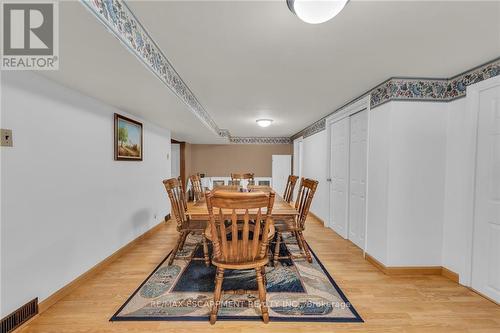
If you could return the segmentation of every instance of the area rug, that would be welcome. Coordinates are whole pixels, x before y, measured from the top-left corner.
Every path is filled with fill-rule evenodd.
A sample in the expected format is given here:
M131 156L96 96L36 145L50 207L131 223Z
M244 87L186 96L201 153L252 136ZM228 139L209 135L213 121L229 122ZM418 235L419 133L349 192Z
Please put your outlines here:
M178 256L192 257L193 259L175 259L172 265L168 266L167 256L112 317L110 321L208 321L214 286L215 266L206 267L203 260L203 253L200 236L190 235ZM267 302L271 321L330 322L359 322L363 321L352 305L330 275L323 266L316 255L313 253L313 262L309 263L303 259L282 259L273 265L266 266L266 278ZM255 293L248 294L228 294L223 296L217 320L261 320L261 316L258 297ZM255 270L236 271L226 270L224 274L223 290L257 290ZM299 252L298 245L292 243L293 239L285 239L286 243L282 242L280 248L280 257ZM274 251L274 242L270 247L270 252Z

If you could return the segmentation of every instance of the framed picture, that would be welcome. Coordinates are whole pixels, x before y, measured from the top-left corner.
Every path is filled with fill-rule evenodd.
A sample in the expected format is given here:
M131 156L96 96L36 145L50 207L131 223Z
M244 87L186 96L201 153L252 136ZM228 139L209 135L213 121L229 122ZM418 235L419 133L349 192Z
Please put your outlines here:
M114 144L115 160L143 161L143 125L139 122L115 113L114 118L115 121L114 126Z

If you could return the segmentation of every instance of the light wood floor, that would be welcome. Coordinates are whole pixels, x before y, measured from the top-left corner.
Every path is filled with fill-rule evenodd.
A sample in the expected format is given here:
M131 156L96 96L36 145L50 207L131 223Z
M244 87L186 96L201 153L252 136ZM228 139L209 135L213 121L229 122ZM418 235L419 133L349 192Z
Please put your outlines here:
M362 258L361 250L341 238L312 217L307 223L306 238L315 252L365 321L365 323L285 323L271 322L267 325L260 322L217 322L213 327L207 322L112 322L107 321L172 248L176 238L175 227L171 221L149 238L143 240L131 250L83 285L54 305L24 328L20 332L188 332L192 333L221 330L231 332L367 332L475 332L500 332L500 307L469 290L443 277L437 276L407 277L388 277Z

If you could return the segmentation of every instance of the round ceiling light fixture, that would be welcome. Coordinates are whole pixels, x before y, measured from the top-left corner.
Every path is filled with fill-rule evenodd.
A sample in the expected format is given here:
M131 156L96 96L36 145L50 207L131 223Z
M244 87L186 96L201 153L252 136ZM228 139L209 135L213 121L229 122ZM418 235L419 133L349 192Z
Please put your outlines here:
M272 119L260 119L256 120L256 123L261 127L266 127L270 126L273 121Z
M337 15L345 6L349 0L287 0L287 4L291 12L295 14L299 18L306 23L315 24L323 23L331 19Z

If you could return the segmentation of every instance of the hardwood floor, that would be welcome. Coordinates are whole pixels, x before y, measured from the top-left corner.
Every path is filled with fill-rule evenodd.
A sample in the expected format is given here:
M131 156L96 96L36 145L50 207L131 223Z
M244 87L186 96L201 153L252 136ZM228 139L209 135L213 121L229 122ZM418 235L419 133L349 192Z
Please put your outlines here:
M231 322L219 321L212 327L208 322L108 322L111 316L173 247L177 236L174 223L170 221L149 238L144 239L122 256L80 287L54 305L23 328L20 332L156 332L204 332L218 330L234 332L284 332L436 332L473 333L500 332L500 306L441 276L404 277L386 276L363 258L361 250L322 225L317 219L309 217L305 235L312 248L363 318L365 323L286 323L271 322L266 325L260 322Z

